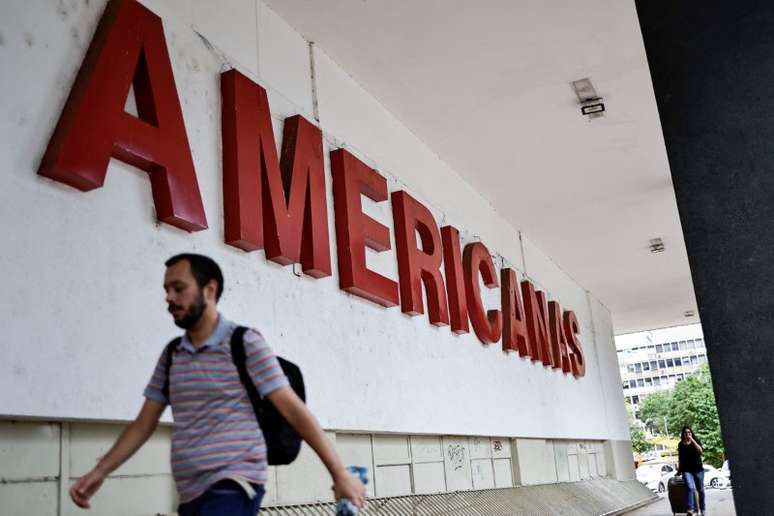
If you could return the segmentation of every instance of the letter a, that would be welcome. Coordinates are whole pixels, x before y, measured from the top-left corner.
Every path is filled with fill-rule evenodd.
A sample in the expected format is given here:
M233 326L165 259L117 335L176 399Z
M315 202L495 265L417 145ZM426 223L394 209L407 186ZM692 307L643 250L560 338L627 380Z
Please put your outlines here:
M101 187L104 182L109 161L113 157L147 172L150 176L153 198L159 220L190 231L208 228L194 169L160 18L133 0L110 0L82 65L37 173L85 191ZM131 85L134 87L139 118L126 113L124 108Z

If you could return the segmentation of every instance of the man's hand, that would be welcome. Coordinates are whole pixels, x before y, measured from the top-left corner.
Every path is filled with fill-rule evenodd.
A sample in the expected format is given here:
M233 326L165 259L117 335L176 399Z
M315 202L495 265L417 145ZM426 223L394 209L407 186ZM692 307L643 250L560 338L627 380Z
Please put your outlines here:
M99 489L107 475L98 468L94 468L88 473L82 477L70 488L69 493L71 498L76 505L82 508L86 509L90 508L89 500L96 492Z
M366 494L366 487L355 475L345 471L345 473L339 477L334 479L334 496L336 500L344 498L348 499L354 503L358 508L362 508L365 502Z
M126 427L113 446L108 452L91 471L79 479L71 488L69 493L74 503L81 508L90 508L89 500L101 486L105 478L133 455L155 430L159 419L165 408L165 404L157 401L147 399L143 405L136 419Z

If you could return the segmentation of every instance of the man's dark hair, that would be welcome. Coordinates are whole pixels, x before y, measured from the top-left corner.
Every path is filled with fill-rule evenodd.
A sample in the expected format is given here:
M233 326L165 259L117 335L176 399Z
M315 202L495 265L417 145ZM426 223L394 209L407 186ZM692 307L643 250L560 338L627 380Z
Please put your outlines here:
M203 255L192 253L181 253L170 258L165 262L165 266L169 267L181 261L186 260L189 262L192 274L201 290L211 280L217 281L216 300L219 300L223 291L223 287L224 281L221 269L215 261L208 257Z

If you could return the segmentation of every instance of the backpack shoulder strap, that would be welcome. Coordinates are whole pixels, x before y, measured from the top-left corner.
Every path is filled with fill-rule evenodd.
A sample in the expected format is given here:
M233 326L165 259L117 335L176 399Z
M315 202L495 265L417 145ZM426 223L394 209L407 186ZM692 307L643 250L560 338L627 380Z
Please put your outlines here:
M169 396L170 374L174 353L181 341L183 337L177 337L168 343L165 349L166 358L165 367L165 377L162 391L169 404L170 401Z
M232 360L236 367L242 384L243 384L254 407L259 407L262 399L255 386L247 370L246 363L246 355L244 345L244 336L248 328L240 326L233 330L230 342Z

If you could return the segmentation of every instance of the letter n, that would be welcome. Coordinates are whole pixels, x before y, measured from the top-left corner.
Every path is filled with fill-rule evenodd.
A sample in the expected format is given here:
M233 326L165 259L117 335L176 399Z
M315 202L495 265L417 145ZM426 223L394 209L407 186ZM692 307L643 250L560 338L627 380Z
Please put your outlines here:
M189 231L196 231L208 228L192 160L163 30L161 19L134 0L111 0L108 4L76 79L37 173L84 191L100 188L104 182L111 156L149 173L155 209L159 220ZM133 84L139 118L128 114L124 109L129 90Z

